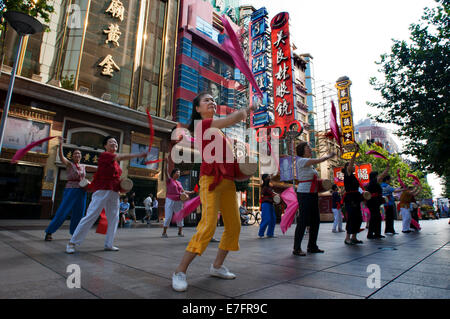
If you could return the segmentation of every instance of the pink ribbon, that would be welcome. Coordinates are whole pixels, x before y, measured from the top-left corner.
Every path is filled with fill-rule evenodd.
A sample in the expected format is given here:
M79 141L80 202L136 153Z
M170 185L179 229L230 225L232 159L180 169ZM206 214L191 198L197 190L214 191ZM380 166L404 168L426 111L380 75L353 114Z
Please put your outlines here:
M366 152L366 155L372 155L377 158L382 158L380 159L388 160L385 156L380 153L373 150L369 150L371 151Z
M280 227L282 231L283 234L285 234L287 230L292 224L296 213L299 206L296 193L293 187L290 187L281 193L281 197L286 204L286 208L285 212L281 218Z
M337 115L335 106L333 101L331 101L332 106L331 109L330 123L329 123L331 131L339 146L341 147L340 131L337 122Z
M257 93L262 99L263 94L256 82L253 73L248 65L247 61L245 60L239 40L233 29L227 19L225 15L222 15L221 20L223 25L225 29L225 33L229 36L227 40L226 38L222 44L223 49L231 56L234 62L236 67L243 73L257 92Z
M32 149L37 146L42 144L51 139L55 138L57 136L52 136L54 137L47 137L45 138L32 143L23 148L18 150L15 154L11 160L11 163L15 163L21 159Z
M416 176L412 174L408 174L407 176L414 179L415 183L414 181L414 184L419 185L421 186L421 182L420 181Z
M183 208L178 212L173 215L172 220L172 221L177 223L183 219L195 210L196 210L198 206L200 206L201 203L200 196L198 196L194 198L187 201L183 204Z
M407 187L401 179L400 174L400 169L397 169L397 177L400 184L402 188L407 188Z

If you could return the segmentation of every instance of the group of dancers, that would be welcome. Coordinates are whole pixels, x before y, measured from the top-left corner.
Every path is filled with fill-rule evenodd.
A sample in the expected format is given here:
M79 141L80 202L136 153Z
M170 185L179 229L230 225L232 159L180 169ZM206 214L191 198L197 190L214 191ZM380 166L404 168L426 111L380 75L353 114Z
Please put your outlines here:
M223 279L232 280L237 277L224 266L225 259L230 251L238 251L241 222L234 179L235 179L235 163L227 163L225 157L222 162L207 157L204 151L212 141L203 138L199 144L202 156L202 161L200 169L199 189L202 211L201 218L180 262L172 274L172 288L176 291L185 291L188 286L186 276L188 268L197 256L201 256L213 238L217 223L219 210L223 219L224 229L215 259L209 269L209 275ZM114 137L109 136L104 139L105 152L100 155L95 175L90 188L93 192L92 199L83 218L86 201L86 193L77 183L86 176L86 167L80 163L81 153L74 150L73 162L68 161L62 154L60 141L60 156L67 169L68 180L61 204L46 232L45 240L52 240L51 236L63 223L69 212L72 212L70 232L72 236L66 247L66 253L74 254L76 246L81 244L100 214L104 209L108 223L104 249L108 251L118 251L114 241L119 219L119 194L121 190L120 181L122 171L118 162L147 156L147 152L131 154L117 154L118 144ZM305 257L306 253L301 248L301 244L306 228L309 227L309 238L307 253L324 253L317 244L320 221L318 198L319 186L319 178L314 166L337 155L332 153L317 159L312 158L311 148L308 143L302 142L296 147L299 184L296 188L299 210L295 232L293 255ZM191 133L196 131L196 136L204 136L205 131L209 129L216 131L215 138L223 138L224 156L228 153L225 148L232 147L221 130L247 119L252 107L242 109L222 118L214 119L217 105L212 95L207 92L202 92L193 101L193 115L189 129ZM359 147L355 144L355 154L343 169L345 193L341 199L346 211L346 233L345 244L352 245L363 243L357 237L362 224L361 203L364 199L360 189L361 185L353 174L355 157ZM381 238L381 222L380 207L383 197L380 182L387 176L388 167L380 176L375 172L370 173L370 181L365 190L373 196L366 203L370 211L368 238ZM263 181L261 206L262 210L262 221L258 235L263 238L267 228L267 237L273 237L276 220L273 199L276 194L270 184L270 175L264 174ZM174 168L167 177L166 215L162 237L166 237L171 217L180 207L180 193L185 191L177 180L180 172ZM401 198L401 212L404 219L404 230L408 219L409 205L417 191L416 189L404 189ZM394 233L390 218L386 223L387 230ZM177 224L179 229L178 235L182 237L182 221ZM393 213L386 211L386 218Z

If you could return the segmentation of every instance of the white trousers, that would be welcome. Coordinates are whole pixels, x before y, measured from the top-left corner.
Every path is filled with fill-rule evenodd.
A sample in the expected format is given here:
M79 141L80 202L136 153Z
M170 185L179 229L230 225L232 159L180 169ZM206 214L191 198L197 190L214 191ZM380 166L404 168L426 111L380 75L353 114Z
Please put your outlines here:
M410 230L411 216L410 210L406 208L401 208L400 211L402 218L402 231L406 231Z
M105 209L105 213L107 218L108 223L107 232L105 240L105 247L109 248L113 248L113 243L117 228L119 219L119 193L111 190L99 190L94 192L85 216L82 218L73 235L70 242L77 245L81 245L91 228L101 214L102 209Z
M183 207L183 202L181 201L175 201L168 198L166 198L165 205L165 210L164 227L169 227L174 213L176 213L182 209ZM183 227L184 225L184 221L182 218L177 224L178 227Z
M342 230L342 218L341 209L333 208L332 207L332 211L334 216L333 230L337 230L335 229L338 228L338 230Z

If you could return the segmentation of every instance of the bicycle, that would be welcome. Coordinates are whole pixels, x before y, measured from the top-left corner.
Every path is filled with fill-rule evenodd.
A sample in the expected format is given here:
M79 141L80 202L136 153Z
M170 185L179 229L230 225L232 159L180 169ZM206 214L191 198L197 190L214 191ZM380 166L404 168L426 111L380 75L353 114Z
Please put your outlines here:
M248 225L254 225L256 222L259 225L261 221L261 212L257 211L255 212L248 212L249 217L248 221Z

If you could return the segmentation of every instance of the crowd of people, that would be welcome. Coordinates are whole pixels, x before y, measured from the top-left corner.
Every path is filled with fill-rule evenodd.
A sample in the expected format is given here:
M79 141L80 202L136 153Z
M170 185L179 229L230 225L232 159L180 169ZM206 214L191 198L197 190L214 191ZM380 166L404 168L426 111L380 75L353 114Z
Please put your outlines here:
M46 231L45 241L52 240L51 234L59 228L71 211L72 213L70 232L72 236L66 248L66 253L74 254L76 245L80 245L99 216L104 210L108 224L104 247L108 251L116 251L120 249L113 245L117 227L124 227L128 216L132 222L137 223L135 193L120 198L122 171L118 161L147 157L147 152L132 154L117 154L118 144L114 137L109 136L104 139L105 152L100 155L95 175L89 189L93 192L91 201L83 218L86 203L86 190L78 184L86 176L86 168L80 164L80 155L75 150L72 163L63 156L60 146L60 156L68 171L68 181L62 202L55 216ZM242 223L248 222L246 205L238 206L235 182L235 164L208 158L203 151L212 141L203 139L198 146L202 153L202 161L200 169L199 190L201 205L201 218L194 234L190 240L182 257L172 276L172 286L175 291L185 291L188 286L186 276L188 269L195 258L202 255L210 242L217 241L213 237L218 223L219 213L223 222L224 228L219 244L216 257L209 270L210 275L224 279L233 279L237 277L223 265L229 252L239 250L239 237ZM414 213L415 198L420 190L418 187L395 189L390 185L389 166L380 174L374 172L370 173L370 183L362 186L354 174L355 158L360 146L356 142L353 157L343 167L344 187L341 193L335 184L332 188L332 209L334 217L332 232L346 232L344 243L348 245L359 245L364 243L356 237L362 230L361 226L363 221L362 206L365 205L370 213L368 221L367 239L381 239L382 217L379 207L384 206L385 225L385 234L396 234L394 229L395 207L394 193L401 193L399 206L403 222L402 232L407 233L411 231L411 221L417 219ZM296 256L305 256L309 254L325 253L317 244L320 223L319 204L320 181L318 173L314 166L337 155L332 153L317 159L312 157L312 150L308 143L302 142L296 147L298 180L296 191L299 206L292 253ZM231 147L221 130L246 119L252 108L242 109L223 118L214 118L217 105L212 95L204 91L193 100L193 117L189 129L191 133L198 130L196 136L202 136L206 130L210 129L216 132L218 137L223 140L224 156L228 154L227 147ZM181 170L174 168L170 172L167 165L166 178L166 194L162 238L168 237L167 231L175 214L182 209L184 200L197 191L185 191L179 180ZM262 174L261 203L262 219L259 228L258 237L275 238L276 217L274 203L275 196L279 196L273 189L270 175ZM149 223L151 219L158 216L158 200L152 193L143 202L145 214L141 221ZM301 246L305 231L310 232L306 253ZM183 219L177 222L178 236L183 237ZM346 226L343 230L343 212L345 216Z

